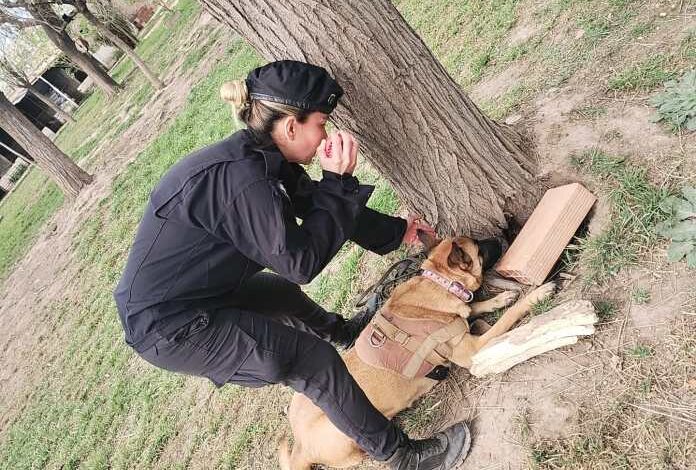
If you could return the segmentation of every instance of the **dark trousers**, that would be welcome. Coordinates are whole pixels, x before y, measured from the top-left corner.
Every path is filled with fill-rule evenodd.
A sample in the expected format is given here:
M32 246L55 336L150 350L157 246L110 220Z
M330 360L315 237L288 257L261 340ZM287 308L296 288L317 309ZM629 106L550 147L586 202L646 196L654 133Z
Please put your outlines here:
M345 321L339 315L327 312L302 292L298 286L272 273L258 273L250 278L229 300L224 308L202 311L196 319L167 338L163 337L153 347L140 354L144 359L156 366L173 371L207 377L219 386L229 382L253 388L278 383L284 384L305 395L324 411L337 428L356 441L358 445L374 458L382 461L388 459L405 438L404 434L373 406L350 374L335 348L327 342Z

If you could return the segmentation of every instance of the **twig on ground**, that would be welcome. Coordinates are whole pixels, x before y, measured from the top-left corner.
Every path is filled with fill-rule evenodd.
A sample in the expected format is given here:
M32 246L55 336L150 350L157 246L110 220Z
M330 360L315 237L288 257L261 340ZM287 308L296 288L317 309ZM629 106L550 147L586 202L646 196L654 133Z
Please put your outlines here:
M644 407L630 403L626 403L633 407L647 412L656 414L677 420L686 422L690 424L696 425L696 420L685 418L683 417L661 412L653 409Z

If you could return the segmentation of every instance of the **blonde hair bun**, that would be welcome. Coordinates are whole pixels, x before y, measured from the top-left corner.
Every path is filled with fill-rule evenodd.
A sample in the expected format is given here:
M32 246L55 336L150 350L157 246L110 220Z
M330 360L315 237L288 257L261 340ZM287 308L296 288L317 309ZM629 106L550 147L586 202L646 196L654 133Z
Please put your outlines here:
M236 81L227 82L223 84L220 90L220 95L222 99L233 106L238 109L242 108L248 104L249 96L245 80L234 80Z

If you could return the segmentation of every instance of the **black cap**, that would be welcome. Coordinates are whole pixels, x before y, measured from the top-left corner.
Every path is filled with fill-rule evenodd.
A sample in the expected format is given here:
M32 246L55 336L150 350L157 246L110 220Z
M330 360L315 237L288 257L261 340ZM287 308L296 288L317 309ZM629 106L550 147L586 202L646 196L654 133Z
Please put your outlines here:
M343 90L324 68L303 62L288 60L284 60L270 63L251 71L245 81L251 98L276 102L311 111L318 111L328 114L334 110L340 98L343 94Z

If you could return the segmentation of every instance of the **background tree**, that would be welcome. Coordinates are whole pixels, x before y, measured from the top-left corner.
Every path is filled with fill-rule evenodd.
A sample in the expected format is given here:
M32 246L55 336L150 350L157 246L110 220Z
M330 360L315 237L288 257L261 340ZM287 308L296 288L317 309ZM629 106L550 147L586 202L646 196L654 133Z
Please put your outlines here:
M61 120L65 121L76 122L71 114L65 111L46 95L40 91L28 74L9 58L5 56L0 57L0 80L14 87L25 89L49 107Z
M58 48L78 67L90 76L94 81L107 95L112 96L118 91L119 87L118 83L110 77L100 62L90 55L81 52L77 49L73 40L65 30L66 22L54 11L52 2L38 0L34 1L16 0L0 0L0 23L8 23L17 28L40 27L51 41Z
M497 232L506 224L504 212L524 215L538 198L535 182L536 159L520 134L508 126L497 123L483 114L454 81L389 0L328 0L319 2L268 0L249 1L233 0L200 0L205 8L217 19L233 28L268 60L287 59L303 60L323 66L335 76L346 92L332 119L339 125L359 135L364 155L393 185L403 202L420 213L443 234L455 233L482 236Z
M125 42L118 34L114 33L108 25L100 20L90 9L85 0L63 0L63 3L72 6L110 42L125 53L136 65L140 69L156 90L164 88L163 82L154 74L143 60L135 53L134 48Z
M130 48L134 48L138 45L139 41L135 27L121 11L109 0L91 0L88 5L91 12L115 34L119 36ZM108 39L103 36L85 18L79 18L71 23L70 27L72 36L73 30L84 36L91 36L95 40L108 43Z
M40 168L46 172L51 179L55 181L65 195L70 199L74 199L83 187L92 181L92 176L79 167L71 159L55 146L53 142L38 129L5 97L4 93L0 92L0 128L4 129L33 159Z

